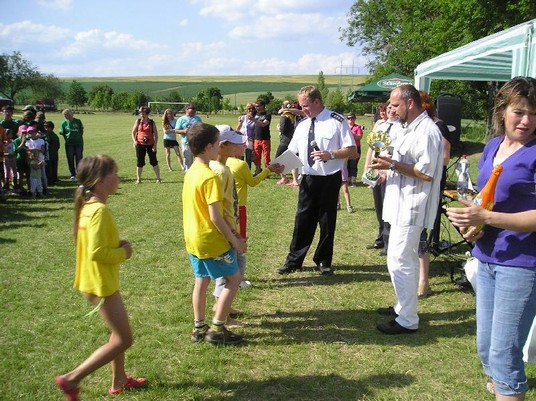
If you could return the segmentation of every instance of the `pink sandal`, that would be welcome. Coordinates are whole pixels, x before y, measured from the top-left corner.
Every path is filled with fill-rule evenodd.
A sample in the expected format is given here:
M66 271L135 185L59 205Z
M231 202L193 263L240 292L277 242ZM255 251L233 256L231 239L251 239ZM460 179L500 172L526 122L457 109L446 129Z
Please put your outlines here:
M144 387L148 384L148 380L144 378L140 378L136 379L130 376L127 376L127 382L122 387L118 389L113 390L115 389L110 388L108 392L110 395L114 395L119 394L126 390L136 389Z
M80 388L69 388L63 376L57 376L55 379L55 383L64 394L67 401L79 401Z

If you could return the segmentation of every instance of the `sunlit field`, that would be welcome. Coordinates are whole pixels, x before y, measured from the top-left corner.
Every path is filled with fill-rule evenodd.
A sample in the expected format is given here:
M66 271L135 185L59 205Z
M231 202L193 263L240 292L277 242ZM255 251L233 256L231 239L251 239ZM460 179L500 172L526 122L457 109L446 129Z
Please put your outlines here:
M451 270L456 278L467 247L462 246L432 260L431 274L432 296L419 302L421 325L418 334L387 337L376 330L376 324L386 319L374 310L393 304L395 298L383 256L364 247L376 237L377 225L370 189L361 184L349 189L356 213L347 213L343 200L338 214L333 277L321 277L312 270L312 250L305 261L306 270L283 277L274 272L284 261L290 242L298 192L297 188L276 185L275 175L249 191L247 277L254 287L240 291L234 305L244 311L245 327L235 329L247 339L242 347L219 348L206 343L191 343L189 335L193 325L191 298L193 279L183 242L181 196L184 175L173 158L174 171L167 171L161 140L158 153L163 183L157 184L150 166L145 168L142 185L135 185L135 156L130 134L136 116L118 113L78 114L85 126L85 155L104 153L113 157L119 165L120 187L109 203L123 238L133 242L134 256L122 265L121 289L136 340L127 354L127 370L131 375L147 377L151 382L147 389L118 396L125 400L376 400L390 401L483 400L492 399L485 389L485 380L475 348L475 309L473 293L461 291L451 280ZM0 291L0 400L58 400L62 398L52 379L72 369L108 338L108 333L99 317L83 317L91 308L73 287L75 252L72 233L74 183L69 182L62 141L60 152L60 182L45 199L32 200L11 195L0 207L1 280ZM111 378L111 370L107 365L82 381L82 400L106 400ZM207 123L236 125L237 115L202 116ZM454 242L460 239L444 220L442 239ZM272 154L277 149L276 116L272 122ZM528 366L529 385L536 387L536 368ZM49 113L48 118L60 125L61 113ZM371 128L370 117L358 117L359 123ZM536 398L536 390L529 391L526 400ZM209 296L208 317L213 303Z

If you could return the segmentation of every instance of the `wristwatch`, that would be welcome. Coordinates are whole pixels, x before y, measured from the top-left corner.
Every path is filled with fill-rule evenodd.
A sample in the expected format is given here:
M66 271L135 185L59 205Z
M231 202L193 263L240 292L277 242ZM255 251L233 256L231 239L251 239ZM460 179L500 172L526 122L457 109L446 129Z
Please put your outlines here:
M389 168L391 171L395 171L397 163L397 161L392 159L391 162L391 164Z
M333 150L331 150L329 151L330 155L330 160L334 160L335 158L335 154Z

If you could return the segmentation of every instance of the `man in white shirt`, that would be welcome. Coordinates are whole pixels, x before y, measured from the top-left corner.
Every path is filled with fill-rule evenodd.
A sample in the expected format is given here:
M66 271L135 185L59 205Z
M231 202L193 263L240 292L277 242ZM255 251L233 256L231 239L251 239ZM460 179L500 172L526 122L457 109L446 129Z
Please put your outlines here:
M321 275L332 275L331 267L337 214L337 203L342 180L341 172L348 158L357 158L357 151L354 138L344 117L324 107L320 91L314 86L305 86L298 94L298 101L307 119L302 120L296 128L288 149L297 154L303 164L297 209L293 234L289 252L284 265L276 271L280 274L287 274L301 269L305 257L314 237L317 225L320 227L320 237L313 259Z
M419 268L418 248L422 228L432 228L437 210L437 205L439 201L442 166L442 140L440 131L421 105L420 93L411 85L405 85L392 90L390 97L390 102L404 128L398 134L392 157L382 155L372 160L371 168L389 169L383 209L383 219L391 225L387 258L387 263L397 299L396 306L377 310L379 314L393 315L395 319L377 326L378 330L386 334L396 334L413 333L417 331L419 322L417 311Z

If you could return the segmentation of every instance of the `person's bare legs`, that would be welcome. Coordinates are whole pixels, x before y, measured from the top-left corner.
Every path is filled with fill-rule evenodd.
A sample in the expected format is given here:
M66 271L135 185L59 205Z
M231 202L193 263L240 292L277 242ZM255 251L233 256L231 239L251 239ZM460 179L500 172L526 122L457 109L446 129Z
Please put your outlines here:
M230 308L238 290L242 278L241 274L238 270L237 272L230 276L225 276L226 282L224 287L219 297L216 305L216 309L214 315L214 319L220 321L225 322L229 313Z
M350 193L349 194L348 183L346 182L342 182L341 187L345 201L347 209L349 212L353 212L353 208L351 204Z
M72 388L76 388L82 379L111 361L112 371L112 388L116 389L120 388L126 384L127 378L124 367L124 353L132 344L133 340L127 313L120 294L118 291L106 298L100 312L101 316L110 330L111 334L108 342L100 347L95 351L83 362L73 370L63 376L64 382L68 383ZM97 305L101 301L99 297L89 294L83 294L93 305Z
M177 158L178 161L181 168L182 169L184 170L185 168L185 166L183 158L180 150L178 146L174 146L173 148L176 154Z
M205 320L206 310L206 297L207 291L210 281L211 281L209 277L197 278L195 278L193 293L192 294L192 301L194 316L194 321L201 321Z
M419 257L419 275L418 298L424 298L430 295L429 282L429 275L430 257L428 252Z
M170 153L170 148L166 147L165 148L165 157L167 166L169 171L173 171L172 170L170 159L170 157L171 151Z
M137 167L136 173L137 181L135 182L140 183L141 183L141 178L143 170L143 167Z
M153 169L155 173L157 183L161 181L160 174L159 166L157 165L152 167L154 168Z
M293 181L291 182L294 184L299 184L298 179L298 170L296 169L292 169L291 172Z

